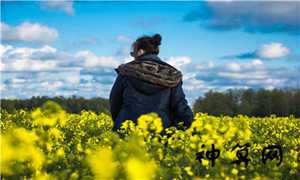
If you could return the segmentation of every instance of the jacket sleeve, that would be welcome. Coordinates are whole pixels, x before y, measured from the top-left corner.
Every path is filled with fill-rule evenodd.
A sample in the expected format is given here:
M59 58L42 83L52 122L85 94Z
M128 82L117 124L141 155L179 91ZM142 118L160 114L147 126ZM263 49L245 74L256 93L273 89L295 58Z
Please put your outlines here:
M110 110L112 117L112 118L114 121L115 122L119 112L120 112L123 101L123 97L122 97L124 86L124 82L123 82L124 77L123 76L118 74L118 75L115 81L111 90L109 99L110 101Z
M174 117L173 117L176 123L178 121L183 121L185 126L188 127L190 126L193 120L193 113L190 107L189 106L182 88L182 80L177 86L171 89L171 106Z

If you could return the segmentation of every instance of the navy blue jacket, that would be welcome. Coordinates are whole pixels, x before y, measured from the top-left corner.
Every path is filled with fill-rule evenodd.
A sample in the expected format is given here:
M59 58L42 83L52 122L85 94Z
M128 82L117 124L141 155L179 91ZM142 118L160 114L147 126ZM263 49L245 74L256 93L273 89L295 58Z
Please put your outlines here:
M118 75L113 86L111 90L110 97L110 110L114 121L114 125L113 130L117 130L125 120L133 120L135 123L139 116L146 113L155 112L162 118L164 128L172 126L177 126L178 122L183 121L185 126L189 127L192 122L193 118L193 113L191 109L188 105L182 87L182 81L179 82L176 87L166 87L155 84L142 80L138 78L123 75L116 69ZM147 54L142 56L139 61L147 60L156 61L163 64L168 64L160 60L160 59L157 55L153 54Z

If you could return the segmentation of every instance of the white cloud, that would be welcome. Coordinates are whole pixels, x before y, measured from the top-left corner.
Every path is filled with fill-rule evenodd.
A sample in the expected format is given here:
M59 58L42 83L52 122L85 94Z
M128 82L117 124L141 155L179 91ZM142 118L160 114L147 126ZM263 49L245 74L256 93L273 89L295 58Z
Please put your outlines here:
M251 86L256 85L254 86L261 85L263 84L266 87L279 87L284 85L284 83L288 80L284 78L280 79L269 77L268 78L262 79L252 79L247 81L248 86L249 85L253 85Z
M17 26L13 27L1 22L1 39L4 41L17 41L30 42L34 42L46 44L52 42L58 38L58 33L56 29L45 26L38 23L23 22L23 23Z
M267 72L264 67L264 65L262 61L258 59L255 59L249 62L238 63L236 62L230 62L225 64L225 69L220 69L217 74L222 77L230 78L235 79L263 79L267 77Z
M78 84L80 81L80 76L69 76L65 78L65 79L67 83Z
M25 47L13 48L12 46L6 45L0 45L0 48L3 53L1 53L1 57L2 57L4 61L11 61L11 59L26 59L24 58L31 59L42 59L46 58L49 59L50 57L55 58L57 51L57 49L47 45L45 45L40 48L29 48Z
M64 83L61 81L55 81L51 82L47 81L45 81L41 83L41 87L45 88L43 89L52 90L56 90L61 87L63 87Z
M40 48L17 48L7 45L0 45L1 59L1 65L0 67L1 71L36 71L55 70L57 67L58 62L54 59L43 59L46 55L48 56L52 54L55 54L57 50L56 49L49 46L44 46ZM41 59L36 57L41 56Z
M231 72L244 73L246 69L247 71L250 70L251 70L255 71L260 69L264 69L264 63L259 59L255 59L249 62L245 62L241 63L237 62L229 62L224 64L225 69L222 69Z
M25 83L26 81L26 79L20 78L13 78L12 81L12 83L16 83L14 84L21 83Z
M178 57L171 57L166 60L166 62L175 67L179 69L182 69L180 68L184 65L190 64L192 61L190 57L186 56L180 56Z
M51 70L55 70L57 66L55 61L42 61L38 60L22 59L18 59L13 62L6 64L4 70L13 71L42 71Z
M0 71L4 71L6 69L6 65L1 61L0 62Z
M256 71L252 72L243 73L235 72L220 72L216 73L221 77L224 77L232 79L264 79L268 77L268 76L267 72L261 71L263 72L254 72Z
M81 60L83 60L83 66L88 68L103 67L116 67L121 63L114 58L115 57L109 56L98 56L92 52L90 51L81 51L77 53L76 53L75 57Z
M215 67L215 63L211 61L208 61L210 62L203 64L205 63L201 64L194 64L191 66L197 70L205 70L210 69Z
M73 6L73 1L71 0L59 0L61 1L55 0L48 0L41 2L43 3L42 6L46 8L62 10L63 11L69 15L74 15L74 11L75 13Z
M264 65L262 61L259 59L255 59L250 62L250 66L253 66L259 68L263 66Z
M1 71L44 71L48 70L61 71L81 69L86 68L86 69L101 68L112 68L117 67L120 63L115 57L111 56L98 56L90 51L79 51L73 54L65 52L59 51L57 49L47 45L45 45L39 48L17 47L13 47L8 45L0 45L0 55L2 60L0 65Z
M194 91L198 89L204 88L205 86L205 82L202 80L196 79L195 75L197 75L193 73L188 77L187 78L188 74L183 80L184 81L183 88L186 90L190 91Z
M208 66L208 68L212 68L216 65L211 61L209 61L208 64L207 68Z
M280 43L269 43L271 44L266 44L262 46L261 47L257 52L256 52L259 57L264 58L270 59L281 58L287 56L290 52L290 50L282 44Z
M240 71L241 69L241 67L239 63L234 62L230 62L230 63L225 64L225 67L230 71Z
M13 47L9 45L5 45L7 46L0 44L0 59L2 59L4 54L7 54L5 53L13 48Z
M222 58L229 59L234 58L241 59L245 59L249 60L254 58L258 58L263 60L268 59L275 59L287 57L290 53L290 49L284 46L282 43L275 42L273 43L265 44L260 47L254 51L251 52L247 52L231 56L225 56Z
M0 85L0 91L5 91L6 89L6 85L2 83ZM0 98L3 98L1 96L1 92L0 94Z

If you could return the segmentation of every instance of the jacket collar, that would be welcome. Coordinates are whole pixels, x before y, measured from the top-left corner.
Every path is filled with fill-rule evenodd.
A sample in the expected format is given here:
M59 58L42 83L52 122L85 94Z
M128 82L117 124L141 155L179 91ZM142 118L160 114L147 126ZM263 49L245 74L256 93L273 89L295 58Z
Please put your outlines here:
M147 53L145 54L144 54L136 58L136 60L148 60L161 61L161 59L155 54L151 53Z
M164 62L152 55L145 55L142 59L136 60L130 62L125 64L121 64L118 68L118 70L120 74L140 79L144 81L166 87L175 87L182 79L182 73L178 70L170 65Z
M150 53L146 53L136 58L135 59L135 60L144 61L148 60L157 61L164 64L164 63L156 54ZM119 69L118 68L114 68L114 70L118 73L119 73Z

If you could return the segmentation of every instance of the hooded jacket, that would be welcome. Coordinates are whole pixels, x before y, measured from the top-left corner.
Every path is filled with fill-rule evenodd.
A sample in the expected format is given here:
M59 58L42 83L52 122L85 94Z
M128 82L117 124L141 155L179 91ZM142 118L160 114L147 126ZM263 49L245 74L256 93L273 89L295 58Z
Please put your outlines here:
M110 94L110 109L114 123L113 130L117 130L125 120L132 120L136 123L137 119L140 115L152 112L156 112L162 119L164 128L167 128L171 126L177 126L178 122L183 121L185 126L189 127L193 119L193 113L187 103L182 87L182 75L180 71L167 63L162 61L156 54L145 54L126 64L122 64L116 69L115 69L118 74Z

